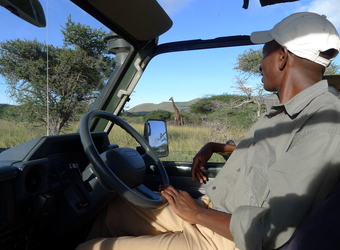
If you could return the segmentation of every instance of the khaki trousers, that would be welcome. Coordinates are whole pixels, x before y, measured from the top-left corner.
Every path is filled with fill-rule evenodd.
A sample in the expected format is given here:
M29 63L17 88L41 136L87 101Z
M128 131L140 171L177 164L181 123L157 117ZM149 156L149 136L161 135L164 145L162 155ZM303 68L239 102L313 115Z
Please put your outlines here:
M153 210L140 208L118 197L116 197L108 206L105 212L99 215L89 235L90 240L78 246L77 250L85 250L89 249L98 250L156 250L226 250L236 249L234 242L227 239L200 225L193 225L183 220L174 213L168 205L160 209Z

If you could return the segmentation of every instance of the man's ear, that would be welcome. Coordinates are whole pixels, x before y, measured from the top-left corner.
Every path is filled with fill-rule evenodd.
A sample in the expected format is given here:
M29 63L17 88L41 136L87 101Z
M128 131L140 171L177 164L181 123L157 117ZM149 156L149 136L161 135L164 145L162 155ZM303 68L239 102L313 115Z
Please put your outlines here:
M288 60L289 56L289 52L287 48L283 46L283 47L280 48L279 63L279 68L281 71L286 67Z

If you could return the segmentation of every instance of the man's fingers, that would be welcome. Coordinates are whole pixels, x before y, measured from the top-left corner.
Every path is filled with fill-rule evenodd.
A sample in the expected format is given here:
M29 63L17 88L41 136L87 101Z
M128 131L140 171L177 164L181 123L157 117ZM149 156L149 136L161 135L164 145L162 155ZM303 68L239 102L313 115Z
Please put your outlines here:
M200 171L198 179L200 182L201 183L207 183L205 182L209 179L201 172Z
M178 193L178 191L172 186L166 186L161 192L171 196L176 196Z
M179 191L177 191L174 187L170 186L167 187L167 188L161 191L161 195L168 201L170 205L176 203L177 196L179 195Z

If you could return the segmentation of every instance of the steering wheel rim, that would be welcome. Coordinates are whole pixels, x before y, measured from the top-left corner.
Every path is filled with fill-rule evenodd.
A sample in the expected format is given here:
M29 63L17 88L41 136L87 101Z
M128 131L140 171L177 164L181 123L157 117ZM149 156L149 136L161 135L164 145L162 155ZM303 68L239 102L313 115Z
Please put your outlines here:
M145 154L151 158L157 169L160 175L161 183L163 185L169 185L169 178L162 163L155 152L150 146L143 136L138 133L135 129L122 119L108 112L98 110L94 110L87 113L81 118L79 130L80 138L86 155L93 166L94 171L101 183L111 190L115 190L120 195L132 203L143 208L154 209L160 208L166 204L166 199L160 194L154 192L142 184L131 189L123 182L120 179L108 166L101 157L93 142L90 130L90 124L92 119L96 117L106 119L119 126L132 136L145 150Z

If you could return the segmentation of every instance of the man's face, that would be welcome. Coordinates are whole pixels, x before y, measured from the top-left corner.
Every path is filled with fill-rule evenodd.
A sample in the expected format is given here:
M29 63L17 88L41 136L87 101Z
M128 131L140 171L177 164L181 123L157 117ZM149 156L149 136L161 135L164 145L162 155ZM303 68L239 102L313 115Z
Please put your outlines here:
M278 65L280 53L280 50L281 46L274 41L273 41L266 43L263 48L263 55L260 68L261 73L262 77L262 81L264 85L264 89L268 91L278 91L279 86L279 82L278 80L280 71Z

